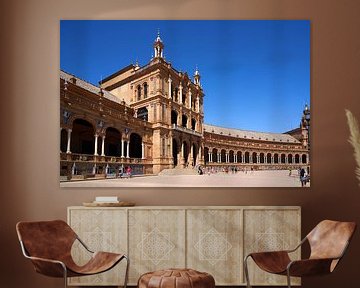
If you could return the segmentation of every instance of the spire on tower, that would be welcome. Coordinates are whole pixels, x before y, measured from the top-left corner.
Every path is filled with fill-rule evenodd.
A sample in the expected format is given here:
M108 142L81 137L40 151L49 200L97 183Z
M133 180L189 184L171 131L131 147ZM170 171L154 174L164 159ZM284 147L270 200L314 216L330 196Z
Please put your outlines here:
M163 51L164 45L160 37L160 31L158 28L158 33L153 46L154 48L154 52L155 58L163 58Z
M200 75L197 64L196 67L196 69L194 75L194 83L199 86L201 86L200 81L201 76Z

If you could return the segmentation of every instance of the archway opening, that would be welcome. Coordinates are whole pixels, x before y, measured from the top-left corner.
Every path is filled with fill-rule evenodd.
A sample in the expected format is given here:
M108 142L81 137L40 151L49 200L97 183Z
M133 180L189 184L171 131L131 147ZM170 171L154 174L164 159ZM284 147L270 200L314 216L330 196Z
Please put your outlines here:
M218 151L215 147L212 152L212 158L213 162L218 162Z
M94 144L95 146L94 130L93 125L87 121L83 119L78 119L74 120L73 125L71 137L71 152L81 154L89 154L93 155L95 151Z
M130 136L129 156L131 158L141 158L142 156L142 138L139 134L135 133L132 133Z
M226 152L223 148L221 151L221 161L222 163L226 163Z
M61 133L60 146L60 151L62 152L66 152L67 148L67 137L68 133L67 133L66 129L61 129Z
M121 133L116 129L112 127L110 127L106 129L105 146L105 155L107 156L111 156L120 157L121 155Z
M249 152L245 152L245 163L250 163L250 153Z
M231 150L229 152L229 161L230 163L234 163L234 152L235 151Z
M258 161L257 157L257 153L255 152L253 152L252 155L252 161L255 165L256 164L258 163L257 159Z
M271 162L271 153L267 153L267 163L270 164Z
M277 164L279 163L279 158L278 154L274 154L274 163Z
M192 160L193 166L196 166L197 165L197 161L195 160L197 160L197 156L198 152L197 147L195 143L193 143L192 146L192 152L193 156L192 154L193 159Z
M187 166L189 158L189 147L187 143L187 142L184 141L183 144L183 155L182 155L184 159L185 166Z
M264 153L260 153L260 163L262 163L262 165L265 161L265 157Z
M178 165L178 144L176 140L175 139L171 140L173 141L172 150L173 150L172 152L174 167Z
M205 165L209 163L209 149L210 148L206 147L204 149L204 159Z
M286 155L285 154L281 154L281 163L284 164L286 163Z
M293 163L293 156L294 155L290 154L288 156L288 163L291 164Z
M307 156L308 155L304 154L302 156L302 164L306 164L307 162Z

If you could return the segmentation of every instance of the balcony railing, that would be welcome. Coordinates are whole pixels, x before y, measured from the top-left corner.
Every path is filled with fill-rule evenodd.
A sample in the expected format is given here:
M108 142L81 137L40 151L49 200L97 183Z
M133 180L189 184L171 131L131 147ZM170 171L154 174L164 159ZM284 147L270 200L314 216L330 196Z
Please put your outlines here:
M108 163L121 164L150 164L151 160L148 159L134 158L119 157L113 156L98 156L86 154L70 153L61 152L60 155L60 161L83 162Z
M186 128L181 126L175 125L177 124L172 124L172 128L175 130L183 132L194 135L200 137L202 136L202 134L191 129Z

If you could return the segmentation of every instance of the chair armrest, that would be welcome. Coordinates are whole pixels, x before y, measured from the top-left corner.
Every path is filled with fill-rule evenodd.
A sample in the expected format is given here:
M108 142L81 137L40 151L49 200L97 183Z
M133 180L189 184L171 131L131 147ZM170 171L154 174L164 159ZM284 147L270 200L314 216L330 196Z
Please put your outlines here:
M339 258L320 258L318 259L310 259L296 260L289 263L287 267L287 270L290 276L297 276L297 277L317 275L326 274L332 273L332 269L331 269L333 261L338 261Z
M26 256L26 258L30 259L33 264L36 271L37 272L41 274L53 277L63 277L67 275L67 270L66 266L62 261L30 256Z

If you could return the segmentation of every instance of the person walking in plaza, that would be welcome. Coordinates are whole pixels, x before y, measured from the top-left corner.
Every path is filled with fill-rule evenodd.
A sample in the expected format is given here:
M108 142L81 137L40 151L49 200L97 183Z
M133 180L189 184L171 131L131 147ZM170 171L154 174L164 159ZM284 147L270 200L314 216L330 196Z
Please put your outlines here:
M305 173L306 173L304 168L301 168L300 173L300 179L301 185L302 187L306 186L306 177Z
M132 173L132 169L129 165L126 172L129 179L130 177L131 179Z

